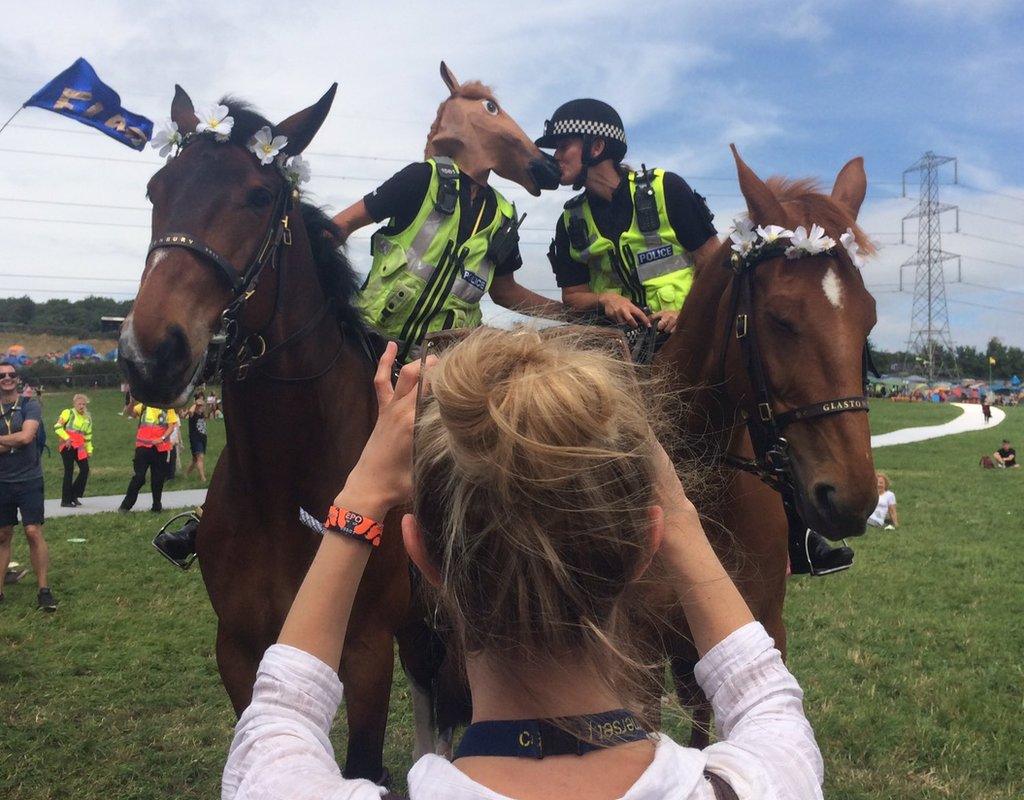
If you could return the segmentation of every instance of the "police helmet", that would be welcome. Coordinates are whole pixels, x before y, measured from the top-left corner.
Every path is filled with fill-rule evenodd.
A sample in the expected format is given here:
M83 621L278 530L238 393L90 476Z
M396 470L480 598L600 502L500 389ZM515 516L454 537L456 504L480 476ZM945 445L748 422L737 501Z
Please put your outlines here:
M568 101L557 108L551 119L545 122L544 135L534 142L539 148L555 148L563 136L581 136L586 139L603 138L606 144L605 150L600 159L610 158L616 162L623 160L627 151L627 143L624 127L620 116L611 105L598 100L586 98Z

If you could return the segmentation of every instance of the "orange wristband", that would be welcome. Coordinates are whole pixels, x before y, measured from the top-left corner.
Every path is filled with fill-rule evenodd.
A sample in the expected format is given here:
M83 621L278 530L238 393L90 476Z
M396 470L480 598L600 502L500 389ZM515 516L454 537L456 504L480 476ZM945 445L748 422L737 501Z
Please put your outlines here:
M328 515L323 527L326 531L330 531L354 538L376 547L380 546L383 529L381 523L346 509L332 505L329 510Z

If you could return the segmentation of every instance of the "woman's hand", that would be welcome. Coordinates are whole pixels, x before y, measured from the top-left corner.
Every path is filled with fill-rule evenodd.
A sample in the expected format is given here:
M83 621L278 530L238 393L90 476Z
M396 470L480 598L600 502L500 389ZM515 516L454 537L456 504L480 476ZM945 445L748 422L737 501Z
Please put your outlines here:
M660 443L655 442L656 476L656 495L663 514L664 526L663 548L666 555L671 559L677 556L684 556L691 547L695 537L706 542L706 538L696 508L686 495L673 463Z
M409 501L412 491L412 442L416 410L417 392L421 365L417 360L402 367L396 386L392 389L391 376L397 353L397 343L389 342L378 364L374 380L378 403L377 421L358 462L349 475L344 487L335 500L336 505L382 522L389 509ZM431 366L436 359L428 356L427 365Z

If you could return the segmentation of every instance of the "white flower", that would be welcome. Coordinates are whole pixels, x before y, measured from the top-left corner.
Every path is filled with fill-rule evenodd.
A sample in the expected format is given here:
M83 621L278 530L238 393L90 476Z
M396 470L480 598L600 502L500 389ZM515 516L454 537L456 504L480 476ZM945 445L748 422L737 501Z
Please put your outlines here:
M302 183L309 181L311 177L311 168L309 162L304 159L299 155L288 157L283 155L278 158L278 162L283 173L286 179L293 187L297 187Z
M812 224L809 234L803 226L797 227L790 237L791 245L785 252L788 258L797 258L803 255L815 255L826 251L835 246L835 241L830 237L826 236L823 228L816 224Z
M848 228L845 233L841 235L840 242L846 250L854 266L860 269L864 267L865 262L863 256L860 255L860 248L852 228Z
M195 114L199 122L195 130L199 133L209 131L213 132L217 141L222 142L228 142L234 122L233 117L229 116L229 109L226 105L215 104L198 109Z
M734 227L729 239L733 242L732 249L741 255L745 255L750 252L757 240L757 237L753 228L753 224L748 217L742 216L734 219Z
M161 126L154 134L150 142L151 145L154 149L158 149L158 155L161 157L167 157L173 147L178 146L182 143L182 137L179 132L177 123L170 119L166 119Z
M287 144L288 140L285 135L273 136L271 129L267 126L263 126L255 135L249 145L249 149L257 156L262 166L272 163L274 159Z
M792 237L793 233L787 229L776 225L770 225L766 226L758 226L756 230L757 235L767 244L771 244L780 238L787 238Z

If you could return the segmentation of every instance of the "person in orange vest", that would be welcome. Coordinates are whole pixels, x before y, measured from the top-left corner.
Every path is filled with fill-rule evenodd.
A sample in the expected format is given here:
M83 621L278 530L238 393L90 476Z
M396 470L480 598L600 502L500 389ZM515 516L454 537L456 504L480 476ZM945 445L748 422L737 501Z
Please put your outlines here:
M64 472L61 507L81 506L80 498L84 495L85 488L89 473L89 459L93 452L92 432L93 428L91 416L87 409L89 398L83 394L76 394L73 399L73 406L60 412L53 429L60 440L59 449L64 465ZM78 478L73 480L73 474L75 463L79 468Z
M118 509L123 512L130 511L136 502L139 491L145 483L147 469L150 471L153 504L150 511L158 512L162 511L161 499L163 486L167 477L170 455L173 445L170 440L173 433L179 426L179 419L174 409L152 408L139 403L132 406L131 415L139 419L136 437L136 447L133 462L134 474L128 486L125 497Z

